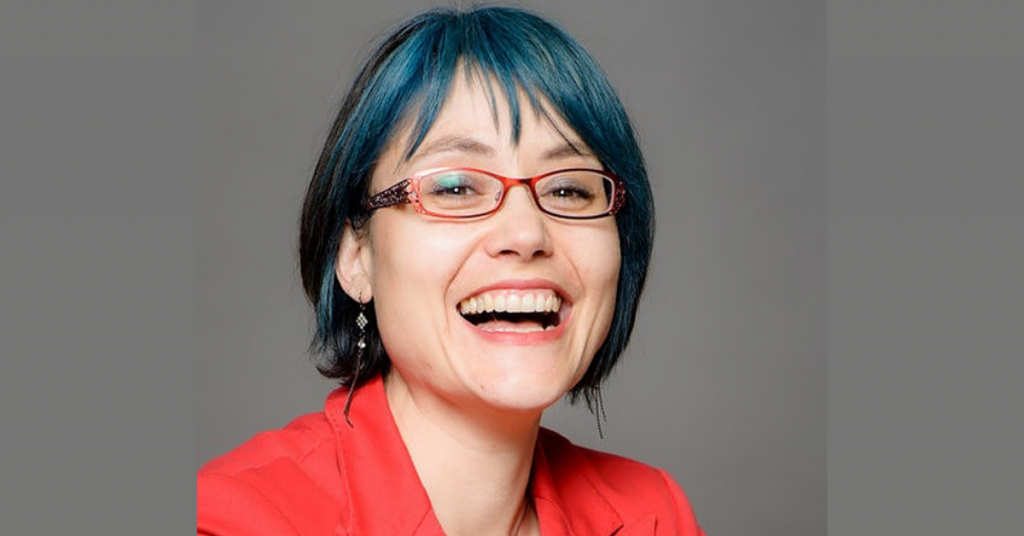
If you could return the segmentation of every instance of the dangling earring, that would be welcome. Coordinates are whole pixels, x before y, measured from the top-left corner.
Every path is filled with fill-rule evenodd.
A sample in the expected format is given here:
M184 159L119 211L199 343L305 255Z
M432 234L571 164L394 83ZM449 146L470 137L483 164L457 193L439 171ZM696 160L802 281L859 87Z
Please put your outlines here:
M368 320L365 314L366 305L362 301L360 292L358 300L359 306L359 312L356 318L356 324L359 330L358 339L356 344L357 348L355 359L355 370L349 386L349 391L347 395L343 413L346 421L350 427L354 427L349 418L349 413L352 401L352 397L358 383L364 350L366 346L366 327L368 324Z

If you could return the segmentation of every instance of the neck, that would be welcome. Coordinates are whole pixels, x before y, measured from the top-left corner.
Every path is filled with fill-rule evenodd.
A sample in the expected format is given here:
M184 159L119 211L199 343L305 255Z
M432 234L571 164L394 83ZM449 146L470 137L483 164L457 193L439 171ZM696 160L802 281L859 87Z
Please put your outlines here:
M474 407L468 410L448 401L412 389L396 371L392 370L385 387L391 411L439 522L447 535L507 535L515 532L527 511L526 495L541 412L507 411Z

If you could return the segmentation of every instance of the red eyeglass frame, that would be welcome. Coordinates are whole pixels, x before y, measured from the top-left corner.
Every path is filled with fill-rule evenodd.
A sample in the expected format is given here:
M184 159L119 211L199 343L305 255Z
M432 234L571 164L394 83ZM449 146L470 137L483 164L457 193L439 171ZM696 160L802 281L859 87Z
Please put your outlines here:
M522 185L528 188L538 209L543 213L559 218L577 220L596 219L616 214L625 203L626 193L625 183L620 177L603 170L587 168L571 168L561 169L526 178L513 178L477 168L465 167L443 167L421 171L385 189L367 199L363 207L369 212L382 208L408 203L412 204L415 211L421 214L446 219L459 219L480 218L495 213L501 209L507 197L507 193L512 186ZM466 215L451 215L432 212L423 207L420 197L419 182L425 176L446 171L469 171L486 175L502 181L503 189L498 203L492 210L480 214ZM572 216L550 212L541 204L535 188L537 182L551 176L573 171L584 171L600 174L612 180L614 191L610 206L607 212L598 215Z

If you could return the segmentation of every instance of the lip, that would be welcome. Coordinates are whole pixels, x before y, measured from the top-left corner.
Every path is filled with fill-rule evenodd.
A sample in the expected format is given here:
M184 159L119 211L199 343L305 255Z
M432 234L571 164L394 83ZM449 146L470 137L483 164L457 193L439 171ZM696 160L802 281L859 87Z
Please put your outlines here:
M559 312L560 318L558 326L550 330L523 333L513 332L495 332L482 330L468 321L456 310L463 324L479 337L498 344L528 346L540 344L558 339L564 334L572 314L572 299L562 287L547 279L535 278L531 279L519 279L498 281L478 288L457 301L458 303L467 298L473 297L485 292L499 290L528 290L547 289L556 292L562 300L562 305Z

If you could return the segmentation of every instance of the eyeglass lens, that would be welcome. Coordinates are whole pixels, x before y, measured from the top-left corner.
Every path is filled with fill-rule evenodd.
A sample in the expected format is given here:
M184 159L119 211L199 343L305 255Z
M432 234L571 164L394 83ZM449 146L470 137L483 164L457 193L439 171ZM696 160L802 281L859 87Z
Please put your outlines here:
M468 216L485 214L495 209L501 201L505 185L500 179L483 173L466 170L445 170L421 178L419 183L420 201L426 210L440 214L456 216ZM536 198L543 209L550 213L572 217L582 217L600 215L608 212L612 204L614 185L613 180L599 173L583 170L575 170L548 176L535 183Z

